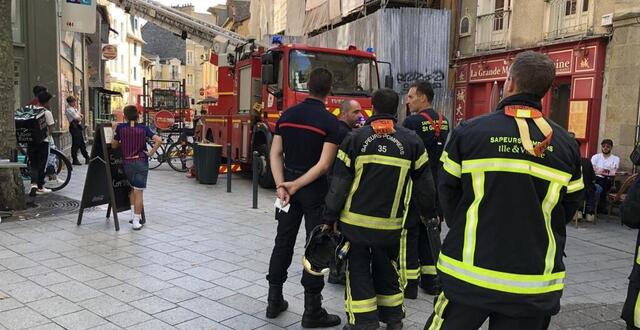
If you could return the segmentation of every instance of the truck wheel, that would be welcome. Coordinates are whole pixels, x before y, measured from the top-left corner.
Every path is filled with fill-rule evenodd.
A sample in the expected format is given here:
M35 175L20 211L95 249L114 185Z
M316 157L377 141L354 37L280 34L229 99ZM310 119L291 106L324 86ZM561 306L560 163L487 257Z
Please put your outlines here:
M271 171L269 161L269 153L266 145L261 145L256 148L259 154L257 159L252 160L258 163L258 183L262 188L271 189L275 188L275 183Z

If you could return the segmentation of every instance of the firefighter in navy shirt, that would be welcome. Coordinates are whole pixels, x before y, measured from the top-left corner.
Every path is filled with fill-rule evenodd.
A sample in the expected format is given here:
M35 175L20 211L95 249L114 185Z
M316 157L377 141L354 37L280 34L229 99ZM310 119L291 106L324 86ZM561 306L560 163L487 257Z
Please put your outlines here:
M577 144L565 129L543 117L541 99L548 91L555 77L555 64L547 55L529 51L517 55L508 73L504 88L505 97L494 112L462 123L452 132L442 157L443 166L439 176L439 193L445 220L449 228L437 261L438 275L442 284L442 291L434 306L434 311L424 329L478 329L488 317L490 329L547 329L551 316L559 312L565 274L563 256L566 239L565 225L571 221L582 199L583 184L580 155Z
M297 235L303 216L305 220L305 231L307 236L314 227L322 224L323 201L328 189L326 174L333 164L339 143L339 135L338 120L325 108L325 100L331 91L332 75L327 69L317 68L310 73L307 85L310 96L300 104L292 107L285 111L276 123L275 135L272 142L270 154L270 165L277 188L277 195L284 206L291 204L288 212L276 208L276 217L278 224L274 248L271 256L267 278L269 285L268 304L266 314L267 318L275 318L289 306L282 296L282 286L287 278L287 270L291 263ZM302 327L309 328L337 326L341 321L337 315L328 314L321 304L321 292L324 286L324 276L316 276L303 271L301 283L304 287L304 312L302 318Z
M429 157L429 163L436 188L436 209L441 222L442 216L437 198L437 188L438 178L437 174L441 166L440 158L442 154L446 140L449 134L449 122L447 118L433 109L432 104L434 93L432 86L429 82L418 80L411 85L406 98L407 105L411 113L403 122L403 126L414 131L421 138ZM440 287L437 280L434 253L430 246L435 243L435 247L440 245L438 234L432 235L437 242L430 242L426 227L418 221L418 211L412 205L406 223L407 230L406 237L402 244L406 243L406 265L406 274L408 282L404 297L412 299L417 299L418 281L421 288L428 294L435 295L439 293Z

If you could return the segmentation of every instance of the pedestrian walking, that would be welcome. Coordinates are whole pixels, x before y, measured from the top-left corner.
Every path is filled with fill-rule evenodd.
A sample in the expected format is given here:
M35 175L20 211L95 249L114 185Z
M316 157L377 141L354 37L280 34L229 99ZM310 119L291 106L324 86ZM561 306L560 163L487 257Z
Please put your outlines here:
M344 237L350 244L347 256L347 274L345 296L345 307L349 323L342 329L378 329L379 321L387 324L387 329L401 329L404 316L403 301L404 303L403 286L400 282L397 266L400 248L400 239L409 202L413 198L423 217L436 217L434 188L427 155L423 144L415 133L397 124L395 118L400 97L391 89L380 89L373 94L372 99L374 115L366 121L365 125L346 137L339 150L329 193L326 198L325 225L332 228L337 221Z
M75 97L71 96L66 98L67 104L65 114L69 123L69 131L71 136L72 144L71 150L72 162L73 165L81 165L78 159L78 151L80 151L85 160L85 164L88 164L90 158L86 148L84 137L84 128L82 124L83 116L77 108L77 101Z
M146 187L149 168L148 159L153 156L162 143L162 139L147 126L138 123L138 112L136 106L129 105L124 108L123 113L127 122L116 125L114 136L112 140L112 148L117 148L122 147L122 156L124 172L131 187L130 198L131 207L133 211L131 221L133 230L140 230L144 224L140 222L143 209L143 192ZM154 141L154 145L151 150L146 150L146 138L150 138Z
M300 104L292 107L285 111L276 123L275 134L271 145L270 158L271 169L277 188L276 195L284 208L275 210L278 223L275 244L270 260L267 278L269 285L268 304L266 312L267 318L274 318L289 307L282 294L282 286L287 278L287 270L291 264L296 238L303 216L305 220L305 231L308 239L311 230L322 223L322 211L324 198L328 189L326 174L330 168L335 158L339 140L338 120L325 108L325 100L331 91L332 75L327 69L319 68L310 72L307 84L310 96ZM301 324L305 328L328 327L339 325L341 321L337 315L328 314L321 304L321 293L324 286L324 278L303 271L301 282L304 287L304 311ZM284 207L290 204L290 208L286 212Z
M443 243L437 264L438 273L442 283L442 292L436 300L433 313L425 325L425 329L478 329L488 317L490 329L547 329L551 316L559 312L565 274L563 255L566 238L565 225L571 221L582 199L583 189L580 154L576 142L564 128L543 117L541 99L548 91L555 77L555 64L546 54L528 51L517 55L509 70L504 88L505 97L499 104L495 112L461 123L452 133L442 157L443 169L439 178L439 192L445 221L450 229Z
M434 91L432 86L428 81L418 80L411 85L406 98L406 103L411 114L403 121L403 126L413 131L419 136L425 147L429 158L429 164L436 189L436 208L438 217L442 222L442 213L439 206L437 189L438 179L438 173L441 167L440 158L444 150L445 143L449 134L449 121L445 116L433 109L432 103L434 96ZM406 271L407 285L404 293L406 298L416 299L418 294L418 285L427 293L431 295L437 295L441 289L437 276L434 252L431 247L434 242L429 242L429 237L433 237L439 241L434 243L439 247L440 243L438 235L428 235L426 226L419 221L417 211L411 206L406 225L406 239L402 243L406 250L406 260L401 260L402 273Z

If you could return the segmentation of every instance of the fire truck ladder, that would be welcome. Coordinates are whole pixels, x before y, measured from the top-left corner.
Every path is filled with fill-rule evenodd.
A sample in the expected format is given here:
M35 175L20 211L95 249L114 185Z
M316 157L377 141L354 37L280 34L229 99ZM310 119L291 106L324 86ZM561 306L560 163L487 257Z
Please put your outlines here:
M169 7L152 0L108 0L132 15L142 18L185 39L189 39L205 46L210 45L214 52L219 54L231 51L237 47L248 43L250 40L238 34L218 26L188 15L174 8ZM230 44L232 49L227 49Z

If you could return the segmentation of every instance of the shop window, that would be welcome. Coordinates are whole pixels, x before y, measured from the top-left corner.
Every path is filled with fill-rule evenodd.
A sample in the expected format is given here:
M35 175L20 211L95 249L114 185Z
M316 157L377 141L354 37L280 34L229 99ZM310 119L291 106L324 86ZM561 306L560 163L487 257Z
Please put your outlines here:
M460 35L462 36L466 36L470 35L470 22L469 17L466 16L462 18L460 22Z

